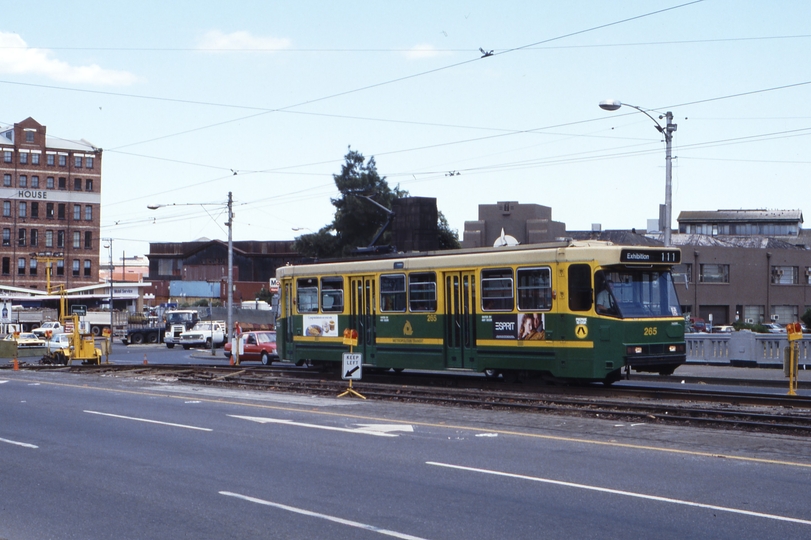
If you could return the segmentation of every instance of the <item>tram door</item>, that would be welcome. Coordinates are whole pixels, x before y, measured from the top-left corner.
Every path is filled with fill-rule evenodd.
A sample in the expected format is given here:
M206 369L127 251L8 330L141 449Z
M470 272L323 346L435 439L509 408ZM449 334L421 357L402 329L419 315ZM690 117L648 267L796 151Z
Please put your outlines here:
M475 334L476 290L474 272L453 272L445 274L444 290L445 306L445 340L446 368L474 368L475 348L476 338Z
M376 289L374 276L359 276L350 278L350 305L349 328L358 330L358 344L354 352L363 354L363 362L369 364L371 360L366 353L374 353L373 346L375 342Z
M293 360L293 355L294 329L293 312L292 308L295 301L293 294L293 284L292 280L287 280L283 282L283 289L281 297L284 325L284 341L285 349L284 351L286 360Z

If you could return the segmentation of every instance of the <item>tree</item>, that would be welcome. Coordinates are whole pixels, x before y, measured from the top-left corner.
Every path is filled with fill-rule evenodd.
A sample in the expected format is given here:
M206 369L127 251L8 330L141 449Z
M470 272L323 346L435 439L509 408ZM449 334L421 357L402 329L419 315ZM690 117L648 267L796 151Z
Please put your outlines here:
M335 210L333 222L323 227L315 233L298 236L293 247L299 253L307 257L320 258L335 258L347 256L355 249L369 246L372 240L388 219L388 214L369 200L370 199L386 208L391 209L393 200L408 196L408 192L400 189L398 185L392 190L384 178L378 174L374 157L366 161L363 154L350 148L345 156L345 162L341 168L341 173L333 176L340 197L331 200ZM456 232L451 230L444 216L440 212L438 221L441 249L459 248ZM378 245L390 244L391 231L387 229L378 241Z

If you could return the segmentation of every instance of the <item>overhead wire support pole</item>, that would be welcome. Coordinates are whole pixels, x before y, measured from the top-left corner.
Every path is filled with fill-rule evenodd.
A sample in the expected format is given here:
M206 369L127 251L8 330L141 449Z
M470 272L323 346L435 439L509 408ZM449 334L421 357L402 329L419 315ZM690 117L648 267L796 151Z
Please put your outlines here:
M232 236L233 214L233 207L232 192L229 192L227 205L228 215L228 221L226 224L228 228L228 258L227 281L228 292L227 293L227 330L226 341L231 339L233 324L233 274L233 243Z

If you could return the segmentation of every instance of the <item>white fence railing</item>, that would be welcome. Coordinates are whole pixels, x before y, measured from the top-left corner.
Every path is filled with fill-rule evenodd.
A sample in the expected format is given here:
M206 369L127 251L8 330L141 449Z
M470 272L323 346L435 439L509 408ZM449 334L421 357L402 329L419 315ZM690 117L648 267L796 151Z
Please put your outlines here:
M733 333L717 334L698 333L685 335L687 362L726 363L744 365L783 365L784 351L789 344L786 334L760 334L747 331L738 331ZM799 341L798 363L802 364L811 363L811 337Z

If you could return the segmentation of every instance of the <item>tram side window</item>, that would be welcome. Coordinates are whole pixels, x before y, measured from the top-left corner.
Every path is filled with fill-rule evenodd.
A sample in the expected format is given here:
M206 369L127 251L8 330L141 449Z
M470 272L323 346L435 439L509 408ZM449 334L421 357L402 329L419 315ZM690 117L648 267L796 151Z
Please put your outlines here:
M552 308L551 270L548 268L519 268L517 271L517 286L518 304L519 310L525 311L542 310L548 310Z
M404 274L397 274L395 275L380 275L380 282L381 311L392 312L405 312L406 308L406 283Z
M408 290L409 298L409 308L412 312L417 311L436 311L437 307L437 297L436 274L432 272L414 273L409 274L409 286Z
M592 305L591 271L589 265L583 264L574 264L569 267L568 274L569 300L569 309L573 311L587 311L591 309Z
M321 279L321 303L322 311L327 312L343 312L343 278L339 277L326 277Z
M318 313L318 282L317 278L299 278L297 281L297 310L301 313Z
M513 279L513 274L512 269L488 269L481 272L482 306L483 311L512 311L514 306Z

